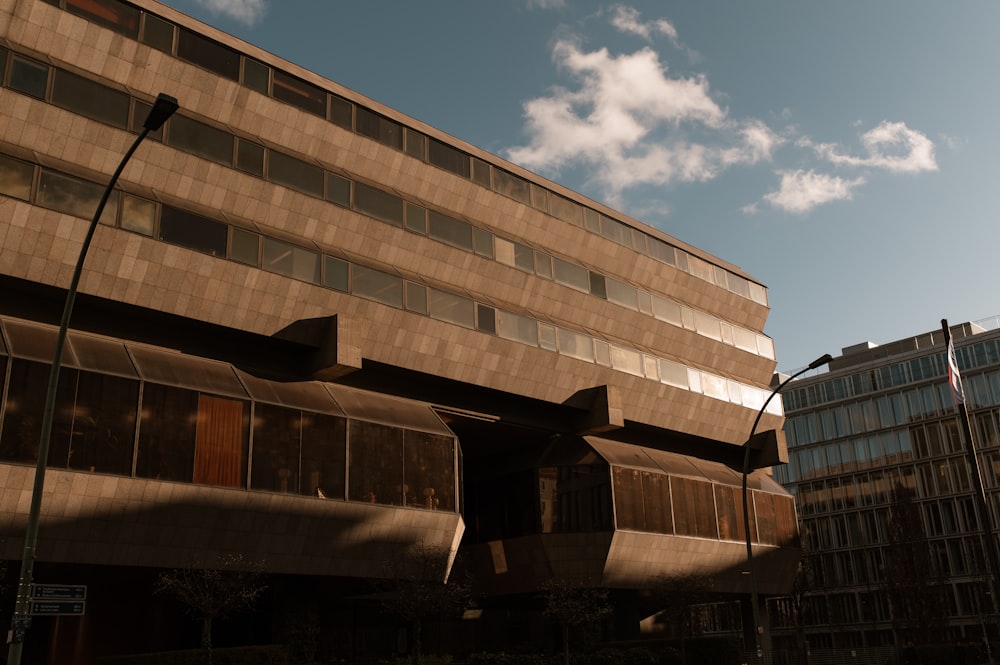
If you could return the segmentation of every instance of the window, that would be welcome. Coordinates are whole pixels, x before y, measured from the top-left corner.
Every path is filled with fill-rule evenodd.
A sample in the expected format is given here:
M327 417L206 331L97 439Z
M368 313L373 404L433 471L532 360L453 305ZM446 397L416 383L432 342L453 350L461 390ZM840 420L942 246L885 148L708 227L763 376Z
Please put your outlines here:
M713 492L711 483L678 477L671 477L671 497L674 510L675 528L677 535L683 535L710 538L717 538L717 523L715 513Z
M53 84L51 101L55 105L92 119L125 129L128 125L130 101L129 95L60 69L54 69Z
M403 505L404 492L409 495L403 476L403 430L378 424L351 420L349 424L348 431L350 468L349 473L350 482L348 496L349 500L386 505Z
M0 194L28 201L30 198L34 169L32 165L0 154Z
M258 268L260 258L259 254L261 235L234 227L231 230L230 251L230 258L235 261Z
M499 309L497 313L498 324L497 335L503 338L521 342L535 346L538 346L538 330L537 324L534 320L527 317L503 311Z
M273 150L269 150L268 179L274 182L313 196L323 197L324 171L318 166Z
M530 191L528 182L503 170L494 168L493 171L493 187L494 191L524 203L529 203L530 197Z
M427 212L425 208L405 201L404 206L405 222L405 227L409 230L422 235L427 235Z
M214 41L210 40L184 28L179 28L177 51L178 57L231 80L238 81L240 70L240 55L235 51Z
M348 262L332 257L325 257L324 280L325 287L345 292L349 292L349 279L350 265Z
M193 250L220 257L226 256L228 229L226 225L204 217L168 206L162 205L160 228L160 240L185 247Z
M354 105L345 99L335 95L331 95L329 99L329 120L333 123L349 130L353 128L353 119Z
M404 283L405 295L405 306L407 310L416 312L425 315L428 313L428 302L427 287L408 281Z
M600 298L607 299L607 290L604 276L590 270L589 275L589 290L591 294Z
M243 66L242 81L244 85L262 94L267 95L270 89L269 83L270 75L270 68L266 65L250 58L243 56Z
M402 149L403 134L401 125L362 107L356 107L356 131L360 134L397 149Z
M273 73L272 82L272 96L276 99L285 102L302 110L322 118L326 118L326 92L314 85L276 69Z
M404 430L403 435L404 505L429 510L443 510L452 511L456 510L455 491L455 474L454 439L451 437L409 430Z
M530 247L514 242L514 266L529 273L534 273L534 251Z
M352 292L356 295L374 300L398 308L402 308L402 278L362 266L354 265L353 270Z
M583 210L580 205L563 197L554 194L549 196L549 206L552 215L562 220L576 225L581 226L583 222Z
M298 247L272 238L264 237L261 267L265 270L316 284L319 284L320 270L319 255L315 252Z
M253 424L253 452L250 482L251 489L273 491L283 493L298 493L300 489L300 474L302 414L299 410L259 403L255 406Z
M434 165L465 178L470 178L470 157L465 153L432 138L429 140L428 163Z
M173 46L174 26L168 22L160 19L152 14L146 13L143 16L143 22L141 38L142 42L168 54L172 54L173 50Z
M606 278L606 283L607 299L610 301L633 310L638 310L637 297L637 292L635 287L610 278Z
M85 17L92 21L133 38L138 35L139 13L138 9L117 0L66 0L66 9L71 12Z
M40 175L37 197L38 205L85 219L92 219L105 189L100 185L43 169ZM100 221L105 224L114 225L118 196L118 191L113 191L102 214Z
M440 240L448 244L471 252L473 248L472 229L467 223L437 212L430 209L428 213L428 236Z
M558 328L558 338L559 350L561 354L587 361L594 362L594 348L593 339L586 335L562 328Z
M553 275L556 282L570 287L586 293L590 291L590 279L588 271L582 267L568 262L558 258L553 258Z
M496 334L496 316L495 309L477 302L477 330L490 334Z
M427 138L422 134L409 128L404 128L405 146L405 153L422 161L426 160L427 146Z
M456 324L468 328L474 328L474 304L472 300L435 289L431 288L429 292L429 313L431 317Z
M399 197L367 185L363 183L354 183L354 208L360 212L364 213L383 221L399 226L403 226L403 215L404 209L403 202Z
M41 99L45 98L48 79L49 67L18 55L12 55L12 61L8 84L10 88Z
M474 182L488 188L491 188L491 174L490 165L486 162L480 159L473 157L472 160L472 178Z
M155 231L157 208L154 202L127 194L122 194L122 208L120 222L122 228L152 237Z
M492 259L494 254L494 239L493 234L485 230L473 227L473 238L474 250L477 255Z
M233 135L182 115L175 115L169 120L168 137L168 143L173 146L185 151L225 165L231 165L233 160Z
M237 138L237 151L236 166L238 169L263 178L264 170L264 156L265 152L264 147L246 140Z
M328 172L325 174L326 180L326 200L344 207L350 207L351 203L351 181L338 175Z
M655 318L672 324L679 327L682 327L681 307L677 304L662 298L654 295L652 299L653 314Z
M306 495L342 499L346 497L346 422L344 418L319 413L301 412L301 467L300 493Z
M616 243L628 247L632 247L632 240L631 227L612 219L601 215L601 234Z

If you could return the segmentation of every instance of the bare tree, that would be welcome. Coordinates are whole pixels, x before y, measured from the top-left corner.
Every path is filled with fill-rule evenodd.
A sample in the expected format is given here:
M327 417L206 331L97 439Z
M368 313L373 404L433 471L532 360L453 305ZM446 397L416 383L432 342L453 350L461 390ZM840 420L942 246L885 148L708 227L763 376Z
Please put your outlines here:
M545 604L544 614L560 625L562 629L564 661L565 665L570 665L570 628L595 625L601 619L610 614L612 610L606 589L589 587L562 579L554 579L547 582L542 586Z
M263 582L263 563L252 560L240 554L221 555L212 565L197 561L190 567L165 571L160 574L155 587L155 592L174 596L202 621L201 646L208 651L208 662L211 663L212 632L213 620L226 617L234 612L252 607L267 587Z
M694 574L660 574L650 578L649 587L653 601L660 611L660 620L673 627L680 640L681 664L686 664L686 639L704 632L706 620L704 605L710 600L714 582L709 576Z
M422 654L422 629L424 621L430 619L449 619L460 615L469 604L471 597L471 585L467 579L448 579L450 552L449 548L424 545L417 545L390 562L388 573L389 578L383 602L385 609L406 621L412 636L411 656L415 664L420 665Z

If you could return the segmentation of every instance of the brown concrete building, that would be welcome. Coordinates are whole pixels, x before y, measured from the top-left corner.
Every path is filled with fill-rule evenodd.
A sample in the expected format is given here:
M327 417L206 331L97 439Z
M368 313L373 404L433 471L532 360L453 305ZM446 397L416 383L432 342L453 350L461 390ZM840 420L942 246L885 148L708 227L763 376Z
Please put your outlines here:
M359 596L388 574L385 562L420 547L441 548L474 572L483 612L470 649L515 643L541 583L556 576L615 590L618 636L631 637L643 615L640 588L655 573L696 572L714 575L719 589L746 594L740 487L741 446L764 399L775 365L773 344L762 332L768 310L766 290L742 269L151 0L0 0L0 552L15 570L23 545L48 365L66 288L97 200L158 92L176 96L181 108L136 154L123 174L89 251L64 362L40 528L38 581L89 584L85 616L37 620L27 647L78 656L177 646L164 608L148 596L156 571L239 553L263 562L275 579L264 613L273 618L268 639L279 642L282 608L312 603L331 616L354 616L335 643L356 653L383 647L376 629L357 619ZM780 592L797 557L792 499L762 471L750 479L762 593ZM761 421L767 441L754 455L755 469L786 459L778 400Z

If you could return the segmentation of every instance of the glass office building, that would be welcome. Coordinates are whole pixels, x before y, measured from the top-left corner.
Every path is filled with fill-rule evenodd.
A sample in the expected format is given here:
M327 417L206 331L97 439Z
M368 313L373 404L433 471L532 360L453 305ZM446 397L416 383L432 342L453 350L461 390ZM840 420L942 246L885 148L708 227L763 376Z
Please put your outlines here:
M788 598L772 600L771 615L776 642L791 647L798 629L815 649L899 647L929 639L941 643L981 643L984 628L995 623L988 592L991 576L976 511L975 486L970 473L961 421L949 389L944 336L940 330L884 345L863 344L846 348L825 373L795 382L784 393L789 464L775 469L775 477L795 494L806 564L801 589L806 603ZM1000 476L1000 336L995 319L951 327L994 533L997 525L997 501ZM916 605L932 599L935 610L927 619L937 628L930 635L914 637Z

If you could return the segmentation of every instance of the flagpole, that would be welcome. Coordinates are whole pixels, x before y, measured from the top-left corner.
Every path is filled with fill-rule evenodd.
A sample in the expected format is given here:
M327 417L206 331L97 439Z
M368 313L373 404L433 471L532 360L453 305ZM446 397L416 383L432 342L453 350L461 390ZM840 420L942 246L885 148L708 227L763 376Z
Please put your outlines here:
M946 358L948 366L948 376L952 391L953 403L960 416L965 438L967 460L973 483L977 517L981 531L982 543L987 556L991 574L991 598L994 615L1000 610L1000 566L994 534L972 428L953 344L947 319L942 319L941 324L946 346ZM984 640L989 639L984 634Z

